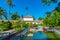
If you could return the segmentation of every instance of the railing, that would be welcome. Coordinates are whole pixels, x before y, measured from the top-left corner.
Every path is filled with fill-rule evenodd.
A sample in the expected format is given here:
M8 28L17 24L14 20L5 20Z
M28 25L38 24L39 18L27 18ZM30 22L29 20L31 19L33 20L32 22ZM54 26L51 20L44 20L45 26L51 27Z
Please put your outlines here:
M10 33L8 32L4 32L6 33L0 33L0 37L8 36Z
M22 30L18 32L8 36L8 37L1 39L4 40L9 40L17 35L22 32L24 31Z

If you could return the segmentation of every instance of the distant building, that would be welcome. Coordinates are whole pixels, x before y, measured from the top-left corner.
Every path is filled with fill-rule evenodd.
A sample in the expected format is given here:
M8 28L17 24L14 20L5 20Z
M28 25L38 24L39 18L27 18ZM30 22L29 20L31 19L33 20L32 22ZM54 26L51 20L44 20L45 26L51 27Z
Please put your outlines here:
M22 20L26 22L27 23L38 24L42 24L43 20L33 20L33 17L29 15L28 15L26 16L25 16Z
M24 17L23 20L24 21L33 21L33 17L29 15L28 15Z
M9 20L11 22L23 22L35 24L42 24L43 22L43 20L33 20L33 17L29 15L26 16L19 20ZM8 20L2 20L5 22L8 22ZM0 22L2 21L1 19Z

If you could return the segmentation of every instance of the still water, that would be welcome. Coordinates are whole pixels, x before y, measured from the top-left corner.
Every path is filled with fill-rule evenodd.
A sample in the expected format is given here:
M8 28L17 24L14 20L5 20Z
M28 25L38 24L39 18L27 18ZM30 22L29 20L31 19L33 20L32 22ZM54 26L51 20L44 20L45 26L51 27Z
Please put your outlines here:
M32 39L33 40L47 40L47 36L42 32L38 32L34 33L34 35Z
M47 40L47 36L42 32L37 32L32 35L34 36L28 39L27 37L25 40Z
M27 38L25 38L27 37L23 35L22 38L19 33L17 36L16 36L10 39L11 40L47 40L47 37L45 33L41 32L37 31L39 32L35 32L33 35L33 37ZM27 29L24 29L26 30L22 33L27 32ZM1 39L0 38L0 40L1 40Z

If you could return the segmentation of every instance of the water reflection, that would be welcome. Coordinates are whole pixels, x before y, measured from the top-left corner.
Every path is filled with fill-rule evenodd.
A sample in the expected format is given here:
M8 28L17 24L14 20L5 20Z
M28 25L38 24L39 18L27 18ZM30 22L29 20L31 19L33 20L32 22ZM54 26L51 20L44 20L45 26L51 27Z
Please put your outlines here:
M37 32L33 34L33 37L28 37L24 35L18 35L12 39L10 40L47 40L47 36L42 32Z
M26 37L28 38L25 37L25 40L47 40L47 36L42 32L37 32L33 34L33 37L28 37L30 38Z
M37 31L39 32L35 32L32 37L27 37L26 35L28 34L20 35L20 33L14 37L9 40L47 40L47 35L46 37L45 33L41 32ZM27 32L27 30L23 30L25 31L23 33Z

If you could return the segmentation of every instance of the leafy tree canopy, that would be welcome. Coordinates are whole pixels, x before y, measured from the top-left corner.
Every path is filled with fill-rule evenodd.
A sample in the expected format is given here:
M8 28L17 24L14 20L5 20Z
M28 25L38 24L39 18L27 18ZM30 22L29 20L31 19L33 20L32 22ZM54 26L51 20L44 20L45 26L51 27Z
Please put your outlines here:
M44 24L48 26L54 26L55 27L60 26L59 23L60 25L60 12L56 11L54 11L51 15L50 17L46 17L44 20Z
M18 12L15 12L11 17L12 20L16 20L20 19L20 15L19 17Z

